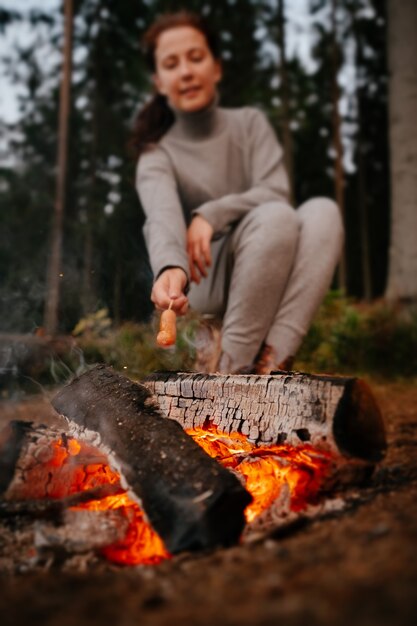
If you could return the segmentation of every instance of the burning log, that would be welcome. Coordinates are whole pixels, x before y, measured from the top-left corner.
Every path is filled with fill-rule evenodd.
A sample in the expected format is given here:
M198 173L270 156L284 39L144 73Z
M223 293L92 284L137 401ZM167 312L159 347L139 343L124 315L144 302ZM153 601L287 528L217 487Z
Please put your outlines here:
M57 520L66 509L123 492L120 482L109 475L102 479L108 465L106 456L96 448L71 440L66 433L59 429L42 425L34 426L31 422L15 421L9 423L0 433L0 518L16 515L25 515L34 518L51 518Z
M35 531L34 542L36 548L40 554L55 551L59 554L65 552L69 554L84 553L103 550L108 546L121 541L128 530L129 520L119 511L104 511L70 510L63 511L61 523L58 525L53 522L38 524Z
M15 468L25 440L27 432L30 428L30 423L13 420L0 432L0 494L3 494L7 489L14 476Z
M159 537L148 524L136 501L141 497L145 511L171 552L231 543L237 539L247 518L244 542L284 525L302 515L314 515L326 506L340 506L340 501L323 502L323 497L346 485L356 484L373 469L371 462L384 452L384 436L380 414L368 388L359 380L282 373L268 377L244 376L209 376L167 373L154 375L148 383L173 420L164 419L155 409L156 398L145 388L100 365L71 383L52 400L56 408L70 419L70 431L13 420L0 435L0 541L8 543L10 555L15 553L14 535L6 535L14 523L23 546L33 544L28 553L36 555L36 562L75 553L94 558L97 553L115 562L124 564L155 563L170 556ZM233 475L225 467L237 474L253 497L253 502ZM363 439L361 457L356 452L355 436ZM273 446L261 444L268 433L275 438ZM202 449L191 440L174 420L178 420ZM253 442L243 434L246 430ZM24 549L21 560L25 564Z
M148 389L139 385L103 366L97 366L71 382L52 399L54 409L79 426L71 429L73 436L97 445L99 436L113 467L117 468L133 499L138 499L153 526L171 553L233 544L237 541L244 527L244 509L252 499L234 474L224 468L206 454L184 431L175 421L165 419L160 413Z
M19 553L20 557L9 564L12 569L20 561L24 567L41 563L48 551L48 560L55 552L59 561L63 553L86 553L93 559L97 551L114 562L123 564L154 563L169 556L160 539L146 521L137 503L130 499L121 485L120 476L110 468L107 457L102 451L90 445L72 438L61 429L14 420L0 434L0 461L2 482L0 505L0 542L10 554ZM25 556L25 544L29 555L29 562Z
M87 503L123 493L125 491L118 485L107 484L85 491L59 498L50 499L22 500L0 500L0 518L13 517L17 515L22 516L27 516L33 519L40 518L50 518L56 521L69 509Z
M156 397L164 415L177 421L186 429L194 429L206 427L210 424L225 433L240 432L257 444L287 443L293 445L309 443L318 449L370 462L378 461L383 457L386 447L384 427L380 410L368 385L361 379L298 373L278 372L270 376L246 376L210 375L162 372L150 376L145 383L148 388Z

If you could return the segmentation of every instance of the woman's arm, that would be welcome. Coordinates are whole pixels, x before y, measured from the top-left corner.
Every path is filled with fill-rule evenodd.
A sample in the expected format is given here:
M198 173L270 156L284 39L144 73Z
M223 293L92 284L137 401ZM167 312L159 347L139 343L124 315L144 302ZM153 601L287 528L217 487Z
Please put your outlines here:
M243 193L229 194L218 199L208 201L195 210L194 214L200 215L210 223L215 233L221 232L229 225L239 220L252 208L273 200L278 200L288 202L289 192L289 183L283 160L283 151L277 139L274 131L263 113L255 109L246 109L247 120L245 120L247 133L245 139L244 149L248 151L249 155L251 178L251 187Z
M159 147L141 155L137 168L136 186L146 218L143 230L148 251L152 270L155 278L151 298L157 308L166 309L173 300L172 308L179 314L185 313L188 306L188 300L185 293L188 282L188 274L189 266L187 252L187 234L185 221L178 195L176 183L168 157Z
M156 148L145 153L140 157L137 168L136 186L145 215L145 222L143 230L153 273L156 279L166 267L181 267L188 278L188 263L185 219L179 198L176 182L169 159L161 148Z

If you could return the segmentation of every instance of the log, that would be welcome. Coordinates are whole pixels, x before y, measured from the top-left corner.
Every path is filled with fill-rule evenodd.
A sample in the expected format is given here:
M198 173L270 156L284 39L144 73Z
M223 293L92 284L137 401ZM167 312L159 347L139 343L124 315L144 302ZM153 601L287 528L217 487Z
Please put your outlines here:
M329 451L338 455L370 462L379 461L384 455L386 448L386 438L381 412L368 385L362 379L283 372L267 376L241 375L216 375L164 372L159 372L148 377L144 383L157 400L163 414L179 423L183 428L192 429L212 425L224 433L240 432L257 444L287 443L300 446L307 442L320 450Z
M0 500L0 518L8 518L17 516L25 516L34 519L50 519L58 523L69 508L108 497L118 495L125 492L120 485L105 484L86 491L73 494L60 498L49 498L33 500Z
M7 424L0 434L0 494L3 494L8 488L14 476L17 462L28 431L31 427L30 423L15 420Z
M98 511L76 510L64 510L59 523L53 522L46 522L37 525L34 537L34 546L38 552L56 551L58 554L64 552L70 554L83 553L100 550L123 540L128 529L129 521L119 510Z
M81 452L75 455L68 454L68 434L61 429L40 424L35 426L29 422L15 421L8 424L0 433L0 467L4 476L1 487L2 503L0 510L7 514L7 510L15 509L17 513L32 512L34 517L63 510L67 506L74 506L85 498L90 499L86 494L86 487L98 496L97 488L104 488L102 477L97 471L97 478L88 471L93 464L98 470L107 467L108 461L105 453L90 445L84 445ZM116 485L120 493L120 484Z
M100 365L73 380L52 399L52 404L57 411L71 421L70 432L76 437L92 442L106 450L111 465L120 472L123 486L127 488L131 497L140 503L151 523L171 553L230 545L238 541L244 526L244 510L251 500L251 496L243 487L237 477L208 456L175 421L165 419L160 413L148 389L116 373L110 368Z
M129 519L122 510L81 510L72 508L93 501L125 493L115 476L113 482L103 482L108 475L107 457L93 447L85 445L79 447L70 454L70 440L62 429L15 420L10 422L0 433L0 541L2 548L2 556L7 553L13 556L11 563L12 570L20 562L26 568L44 560L44 554L56 552L59 558L65 553L92 553L125 538L129 524Z

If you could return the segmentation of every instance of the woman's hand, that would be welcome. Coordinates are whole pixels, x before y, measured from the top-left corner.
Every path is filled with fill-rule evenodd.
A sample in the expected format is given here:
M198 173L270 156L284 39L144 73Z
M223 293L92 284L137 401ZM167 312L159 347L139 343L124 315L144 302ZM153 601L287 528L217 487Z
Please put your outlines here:
M187 232L187 250L189 262L190 276L192 282L200 283L201 277L207 277L207 270L211 265L211 254L210 245L213 234L213 228L207 220L200 215L196 215L192 220Z
M177 315L184 315L188 308L188 300L184 293L184 290L187 283L187 277L184 270L178 267L167 269L161 273L155 282L151 294L151 299L157 308L163 310L168 309L172 300L171 308L175 311Z

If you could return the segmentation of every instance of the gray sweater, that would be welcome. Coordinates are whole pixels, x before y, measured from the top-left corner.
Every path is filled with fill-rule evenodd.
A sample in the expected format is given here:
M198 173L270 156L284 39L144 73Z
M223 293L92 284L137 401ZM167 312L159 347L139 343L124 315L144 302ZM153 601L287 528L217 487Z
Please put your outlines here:
M273 130L263 114L254 108L226 109L213 105L205 110L193 113L176 112L176 121L155 147L151 148L140 157L137 168L136 186L146 216L144 233L154 277L158 276L165 267L176 266L183 268L188 277L188 261L186 251L186 229L194 213L202 216L213 226L215 237L223 234L252 208L273 200L288 202L288 180L283 161L283 153Z

